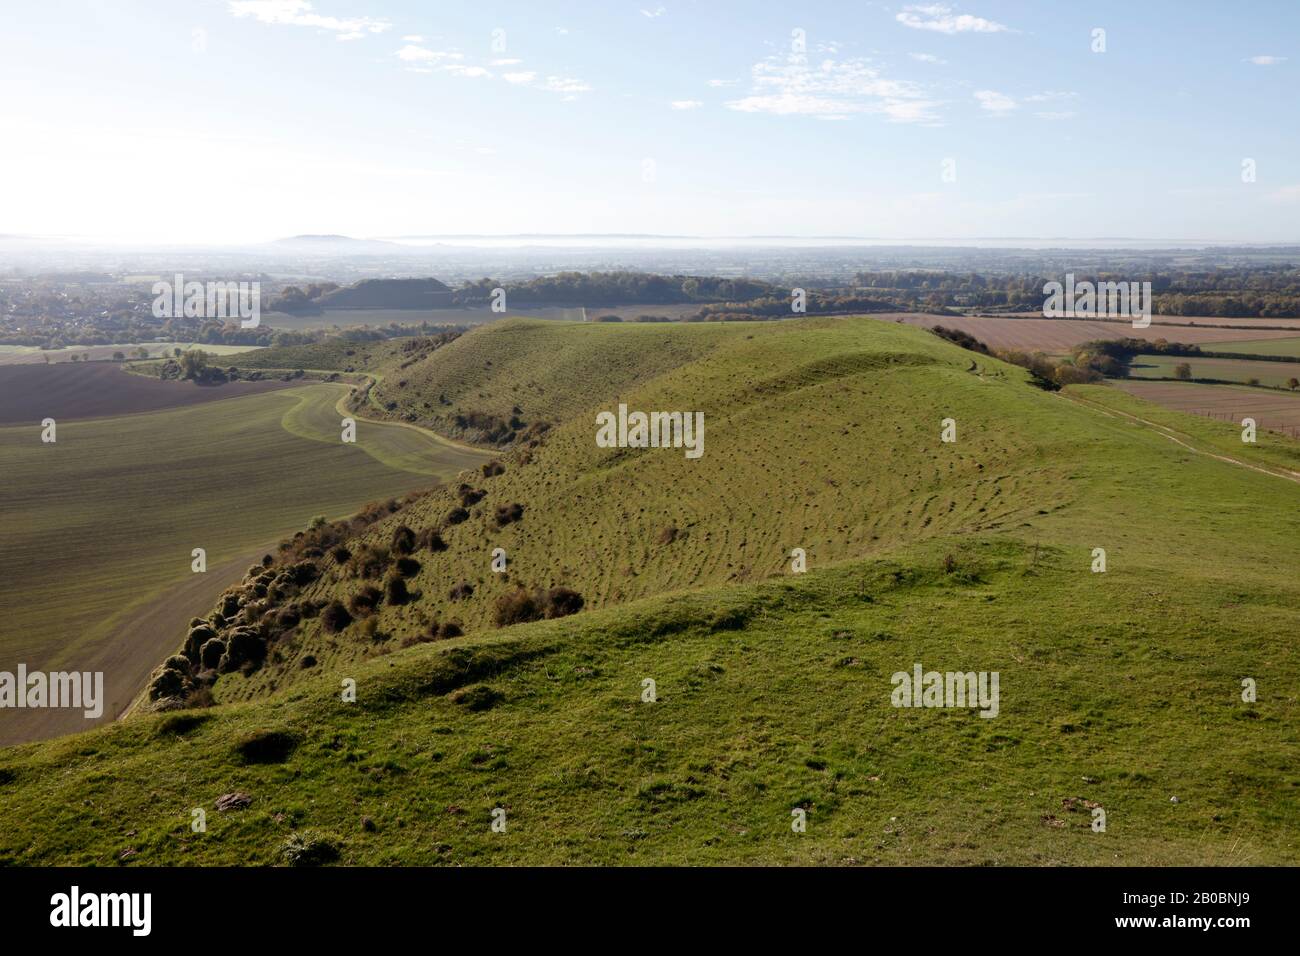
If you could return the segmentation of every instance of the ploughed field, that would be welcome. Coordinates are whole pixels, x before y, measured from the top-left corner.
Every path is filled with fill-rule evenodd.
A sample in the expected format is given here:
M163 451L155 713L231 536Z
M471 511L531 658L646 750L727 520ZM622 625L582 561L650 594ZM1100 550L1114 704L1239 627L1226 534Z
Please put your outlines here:
M358 421L356 445L341 443L338 404L347 386L330 384L246 389L164 382L124 373L116 365L0 369L0 382L13 371L22 371L31 395L8 405L10 416L26 401L31 422L0 427L0 514L5 515L0 535L0 671L70 668L104 672L108 698L103 719L116 717L143 687L151 669L176 648L178 632L255 559L317 515L339 518L371 501L419 489L486 460L485 454L453 446L416 428ZM84 729L80 711L0 710L0 744ZM58 419L56 443L42 443L39 419L47 414ZM150 408L141 395L171 399L173 406L122 414L122 408ZM193 548L206 548L207 573L191 571ZM203 396L199 404L184 404L191 395Z
M1253 417L1259 427L1284 431L1290 434L1292 429L1300 427L1300 395L1246 387L1181 382L1116 380L1111 384L1127 393L1176 411L1240 422L1243 417Z
M915 313L899 313L875 316L886 320L901 320L909 324L930 328L941 326L966 332L994 349L1054 352L1067 351L1082 343L1095 340L1135 338L1205 345L1243 339L1259 340L1294 338L1300 330L1300 320L1257 320L1257 324L1296 323L1291 331L1253 328L1213 328L1156 324L1161 317L1155 317L1151 326L1144 329L1134 329L1130 322L1121 322L1069 319L944 316Z
M25 364L0 367L0 425L30 424L37 436L42 419L53 418L58 423L71 419L100 418L151 412L261 393L287 387L287 383L276 381L236 382L218 386L199 386L191 382L166 381L128 373L117 363L67 363L48 365Z

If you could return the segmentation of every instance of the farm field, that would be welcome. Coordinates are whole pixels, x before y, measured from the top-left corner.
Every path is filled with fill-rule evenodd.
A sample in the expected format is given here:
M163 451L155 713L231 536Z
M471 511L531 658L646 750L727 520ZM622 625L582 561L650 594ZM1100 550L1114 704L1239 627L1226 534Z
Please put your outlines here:
M413 551L408 584L418 601L387 604L330 635L315 618L276 636L275 655L259 670L218 677L215 708L134 717L84 735L1 752L0 862L112 864L128 849L138 864L278 863L293 832L326 842L343 864L606 863L1028 864L1298 864L1300 793L1291 785L1297 746L1300 590L1287 554L1300 530L1300 482L1249 468L1287 439L1239 450L1240 464L1196 452L1139 423L1029 385L1024 370L990 359L969 373L970 353L912 327L862 318L820 318L687 329L515 322L471 332L406 370L458 403L484 395L556 424L528 455L507 455L504 474L471 479L484 492L461 521L443 520L461 500L454 486L423 495L347 540L353 552L393 544L402 529L440 529L446 549ZM635 408L702 409L708 422L705 455L692 462L675 449L596 448L591 413L617 401ZM891 674L914 666L1001 672L1000 716L985 721L973 709L912 710L891 706ZM574 616L494 628L493 605L510 587L572 586L587 602ZM366 582L326 557L322 574L293 600L349 599ZM237 788L253 801L241 813L210 813L208 835L192 838L189 811ZM602 372L586 394L529 384L560 382L576 353ZM494 340L505 364L532 356L531 374L510 393L511 374L479 360ZM467 634L427 642L431 619L461 621ZM489 813L500 805L511 814L508 840L489 831ZM278 749L268 763L243 759L252 743L272 739ZM1259 701L1240 702L1242 675L1259 679ZM492 547L509 553L507 575L488 571ZM792 548L807 549L809 573L789 573ZM1089 828L1094 801L1110 815L1105 834ZM791 834L791 806L807 810L808 832ZM356 680L357 703L340 701L342 678ZM940 442L942 418L957 422L957 442ZM1090 571L1095 547L1107 549L1107 573ZM509 502L521 506L517 520L493 520ZM608 373L597 360L618 352L623 363ZM646 678L657 683L655 703L641 701ZM245 401L284 403L289 391Z
M500 320L504 316L487 308L453 308L449 309L328 309L317 315L300 315L268 311L261 316L263 324L273 328L292 330L346 329L363 326L412 325L428 322L433 325L478 325ZM542 319L581 320L582 309L556 309L510 310L509 314Z
M1260 427L1286 431L1289 435L1292 429L1300 429L1300 395L1229 385L1214 385L1185 382L1146 382L1130 380L1114 380L1111 384L1129 394L1172 410L1227 419L1239 423L1242 417L1253 417Z
M138 349L145 348L150 357L171 355L174 348L188 349L198 348L211 354L222 355L233 355L252 350L257 346L210 345L206 344L174 342L150 342L119 345L69 346L59 349L43 349L31 346L0 345L0 366L19 364L42 364L70 362L73 355L80 357L89 355L91 361L111 361L115 353L122 353L129 358L134 357Z
M1218 343L1213 346L1213 351L1235 352L1247 354L1276 355L1284 355L1300 358L1300 337L1271 339L1256 339Z
M320 384L112 418L60 422L56 444L42 444L37 427L0 427L0 456L6 480L0 484L0 513L5 515L0 552L0 575L8 584L1 602L0 670L12 670L19 660L32 667L104 670L109 703L104 718L116 717L142 687L151 669L177 647L177 627L207 607L218 592L280 538L306 526L316 514L340 518L370 501L409 492L485 459L485 454L449 447L414 429L359 421L356 446L340 443L337 416L328 428L326 413L346 390L343 386ZM86 725L77 711L7 712L0 726L0 744L80 729ZM212 591L192 587L191 549L205 547ZM176 587L189 603L163 618L149 617ZM131 629L142 620L157 629ZM137 378L110 368L123 381Z
M908 324L930 328L939 325L966 332L992 348L1052 352L1065 352L1084 342L1101 339L1140 338L1152 341L1161 339L1189 344L1217 343L1248 338L1252 340L1295 337L1295 332L1159 326L1154 324L1146 329L1135 329L1128 323L1064 319L1022 318L954 317L914 313L900 313L875 316L887 320L900 319Z
M1187 356L1157 355L1144 354L1135 356L1130 364L1129 378L1174 378L1176 366L1186 363L1190 368L1192 378L1216 379L1244 384L1255 378L1263 386L1285 387L1290 379L1300 379L1300 363L1244 360Z
M31 364L0 367L0 425L25 423L38 428L43 418L53 418L61 425L65 419L101 418L216 402L288 387L286 383L275 381L235 382L217 386L199 386L191 382L168 381L127 373L119 363L69 363L48 366Z
M1300 318L1290 317L1231 317L1152 315L1152 324L1166 326L1172 328L1192 328L1203 329L1223 327L1231 329L1251 329L1267 331L1290 330L1291 335L1300 335ZM1008 317L1025 318L1043 318L1041 311L1031 313L1010 313ZM1128 325L1128 321L1118 321L1110 320L1105 324Z

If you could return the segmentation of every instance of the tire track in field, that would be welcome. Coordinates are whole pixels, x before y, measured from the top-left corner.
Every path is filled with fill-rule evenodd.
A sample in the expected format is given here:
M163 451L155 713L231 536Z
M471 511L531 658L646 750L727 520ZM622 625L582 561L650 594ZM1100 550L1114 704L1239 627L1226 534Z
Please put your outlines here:
M1286 469L1272 469L1242 461L1225 455L1198 448L1189 443L1191 436L1172 428L1126 412L1108 408L1091 400L1058 392L1058 396L1082 406L1092 408L1112 418L1120 417L1145 426L1171 441L1192 452L1257 472L1295 482L1300 484L1300 472L1291 471Z

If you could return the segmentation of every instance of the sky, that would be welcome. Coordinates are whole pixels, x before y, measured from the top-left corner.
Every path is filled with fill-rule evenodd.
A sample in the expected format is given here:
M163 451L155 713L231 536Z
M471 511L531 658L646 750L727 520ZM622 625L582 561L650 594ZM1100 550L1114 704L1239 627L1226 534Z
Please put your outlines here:
M0 233L182 243L258 242L301 233L380 237L457 234L622 233L706 236L858 236L882 239L1133 238L1193 242L1300 242L1300 4L1294 0L1242 3L1159 0L1075 3L989 0L920 4L750 0L455 2L428 0L41 0L0 10Z

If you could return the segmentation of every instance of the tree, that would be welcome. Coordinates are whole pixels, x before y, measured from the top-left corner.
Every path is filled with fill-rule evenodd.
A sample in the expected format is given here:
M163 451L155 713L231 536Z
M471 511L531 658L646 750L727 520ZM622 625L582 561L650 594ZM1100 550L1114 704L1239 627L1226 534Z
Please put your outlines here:
M1192 376L1190 363L1180 363L1175 366L1174 373L1175 378L1179 380L1190 380Z
M112 357L113 361L120 362L124 361L126 357L124 353L120 351L115 351Z
M1300 389L1300 379L1293 377L1286 382L1288 388L1294 391L1295 390Z
M202 379L207 369L207 357L205 353L199 350L192 350L182 353L179 359L183 379Z

